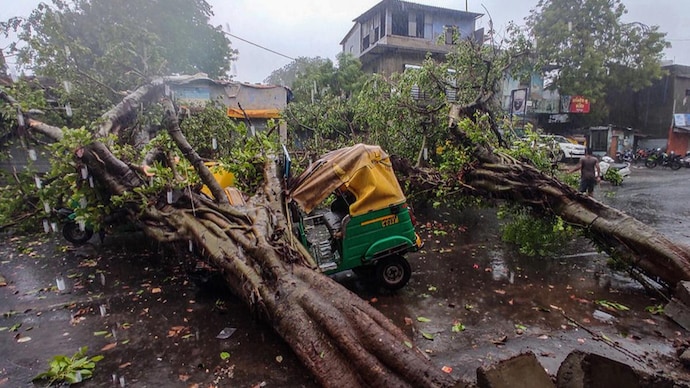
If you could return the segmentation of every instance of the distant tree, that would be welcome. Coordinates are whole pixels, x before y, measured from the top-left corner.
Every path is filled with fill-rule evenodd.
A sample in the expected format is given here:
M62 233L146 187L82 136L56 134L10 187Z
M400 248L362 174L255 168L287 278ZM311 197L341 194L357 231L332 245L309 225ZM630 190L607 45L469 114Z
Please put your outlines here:
M121 99L122 94L137 87L155 76L173 73L189 73L205 72L211 77L225 77L235 53L221 28L210 25L211 7L205 0L170 0L165 2L142 0L53 0L51 5L41 2L28 18L13 18L0 24L0 32L18 31L18 40L10 46L9 51L15 53L22 68L55 81L62 87L61 103L70 103L70 109L74 114L73 124L81 125L89 122L105 109Z
M3 52L0 49L0 77L6 77L8 76L6 60L5 59Z
M361 62L349 54L340 54L337 58L337 65L328 59L313 60L309 63L303 62L295 74L296 76L291 86L294 96L294 101L288 107L285 114L288 124L293 129L289 131L299 138L302 145L311 148L317 153L323 150L337 148L355 140L362 129L358 124L363 121L358 119L357 106L362 88L370 77L361 70Z
M276 85L280 85L292 88L294 83L299 76L310 72L322 65L332 61L328 59L320 57L298 57L297 59L282 67L273 71L264 81L266 83Z
M639 23L624 23L621 19L628 12L620 0L540 0L526 20L533 39L533 50L537 54L539 65L556 65L558 69L552 87L558 89L562 95L582 95L588 98L592 104L592 113L586 117L588 121L601 122L607 118L607 109L605 101L606 89L613 86L620 89L638 90L650 85L652 81L662 76L660 61L664 49L668 44L658 26L649 26Z

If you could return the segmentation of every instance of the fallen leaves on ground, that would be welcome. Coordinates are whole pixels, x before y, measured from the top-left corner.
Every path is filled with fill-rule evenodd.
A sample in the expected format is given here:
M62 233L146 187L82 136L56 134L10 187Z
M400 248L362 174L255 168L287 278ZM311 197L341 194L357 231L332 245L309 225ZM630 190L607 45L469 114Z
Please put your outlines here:
M101 348L101 351L105 352L106 351L114 349L117 345L117 342L113 342L115 343L110 343L106 345Z
M508 338L505 334L504 336L494 339L491 342L494 344L498 345L505 344L507 341Z
M180 336L182 334L189 334L189 327L185 326L172 326L168 331L167 337L169 338L174 337Z

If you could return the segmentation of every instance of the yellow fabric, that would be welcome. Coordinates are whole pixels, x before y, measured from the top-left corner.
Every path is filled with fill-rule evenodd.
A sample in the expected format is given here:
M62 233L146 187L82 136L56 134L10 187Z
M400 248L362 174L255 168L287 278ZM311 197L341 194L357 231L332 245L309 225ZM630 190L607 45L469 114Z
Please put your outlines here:
M273 118L280 118L282 113L277 109L250 109L245 111L249 118L262 118L266 119ZM242 119L245 118L243 111L239 109L229 107L227 110L227 114L229 117Z
M289 197L308 213L338 188L345 188L353 194L356 200L350 207L350 213L354 216L405 202L405 197L396 178L388 155L378 146L358 144L357 145L333 151L323 156L296 179L290 190Z
M234 185L235 177L233 173L226 170L221 167L215 162L205 162L204 164L210 169L215 179L219 184L223 188L229 187ZM205 185L201 188L201 192L205 194L210 197L213 197L211 192L209 188Z

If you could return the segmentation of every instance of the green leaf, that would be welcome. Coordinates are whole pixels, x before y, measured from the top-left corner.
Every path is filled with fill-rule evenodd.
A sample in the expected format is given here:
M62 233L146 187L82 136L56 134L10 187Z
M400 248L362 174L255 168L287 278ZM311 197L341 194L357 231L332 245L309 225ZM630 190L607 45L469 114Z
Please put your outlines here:
M227 360L230 356L231 355L227 352L221 352L220 354L220 358L223 360Z
M94 336L104 336L110 333L109 331L96 331L95 333L94 331Z
M421 331L420 332L425 339L430 340L434 340L434 336L432 334Z
M455 323L452 327L452 332L460 332L465 330L465 326L462 323L458 322L459 323Z
M417 316L417 321L420 322L431 322L431 320L425 317L421 316L419 316L418 318Z
M411 349L413 346L411 342L409 341L404 341L404 345Z
M618 303L605 300L597 300L595 303L603 307L614 310L623 311L627 311L630 309L626 306Z

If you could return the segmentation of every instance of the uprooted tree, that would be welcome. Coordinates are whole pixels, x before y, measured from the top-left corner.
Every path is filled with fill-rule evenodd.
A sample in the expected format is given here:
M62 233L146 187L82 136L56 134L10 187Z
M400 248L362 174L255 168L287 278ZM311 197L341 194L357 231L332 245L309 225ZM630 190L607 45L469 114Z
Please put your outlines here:
M58 128L32 118L26 105L3 92L4 111L17 115L16 123L22 133L40 133L55 141L56 165L71 173L57 176L49 186L65 182L98 204L109 203L119 208L150 237L162 243L192 245L197 253L222 270L229 287L251 310L271 324L320 383L325 386L449 386L456 383L438 367L429 362L404 334L375 308L317 271L305 248L293 242L283 206L283 194L270 153L274 140L254 138L231 145L260 155L262 182L246 192L254 194L244 206L231 206L202 159L199 147L190 145L191 132L182 133L175 104L165 98L166 86L185 81L184 77L159 78L136 89L87 130ZM298 124L330 147L346 142L364 141L381 144L385 150L405 156L422 155L420 149L437 146L436 163L424 169L417 163L400 163L412 190L419 188L450 194L480 196L518 202L535 210L536 214L555 214L580 227L603 248L671 284L690 277L690 259L687 248L680 247L630 217L582 195L534 167L533 163L512 157L503 150L491 104L497 81L511 64L511 55L488 59L476 53L485 49L461 43L445 65L429 64L419 72L412 72L394 80L375 79L345 101L337 90L331 96L319 96L332 106L338 104L338 115L327 115L329 120L344 121L343 136L320 133L329 129L305 121ZM161 130L147 145L134 149L123 146L124 138L149 140L147 134L152 127ZM424 101L410 99L413 87L433 94ZM454 89L456 104L447 104L445 92ZM202 183L210 188L210 198L194 189ZM94 187L79 176L83 167L93 179ZM75 77L84 80L83 68L76 67ZM90 73L88 77L105 82L110 80ZM175 190L172 202L166 199L167 190ZM323 114L314 114L315 121L325 118ZM66 57L69 66L80 64ZM61 49L46 45L62 56Z
M111 152L112 134L128 126L133 115L143 102L157 101L162 95L165 85L177 81L172 78L157 80L137 90L104 115L93 134L71 145L71 157L79 165L86 166L99 189L119 204L147 235L161 242L185 244L192 240L197 252L221 269L231 290L280 334L323 386L449 386L454 383L450 377L428 361L394 324L373 307L316 270L306 250L290 238L275 162L270 157L264 158L264 183L244 207L230 206L224 193L194 148L190 146L179 127L178 113L172 102L166 99L159 103L164 117L161 124L189 165L211 190L213 200L192 190L182 190L172 204L165 200L165 192L160 188L152 190L151 181L140 164L123 161ZM490 149L485 142L471 139L466 131L474 122L459 115L468 108L453 105L448 126L449 143L472 150L473 159L455 174L466 192L514 201L557 214L572 223L588 229L592 238L670 284L690 278L690 260L688 250L672 243L648 227L623 214L575 191L530 165ZM65 140L70 132L29 118L26 123L29 128L57 140ZM424 183L441 184L428 178ZM426 177L433 177L435 173L426 171ZM409 179L421 176L420 170ZM5 101L12 102L4 93Z

